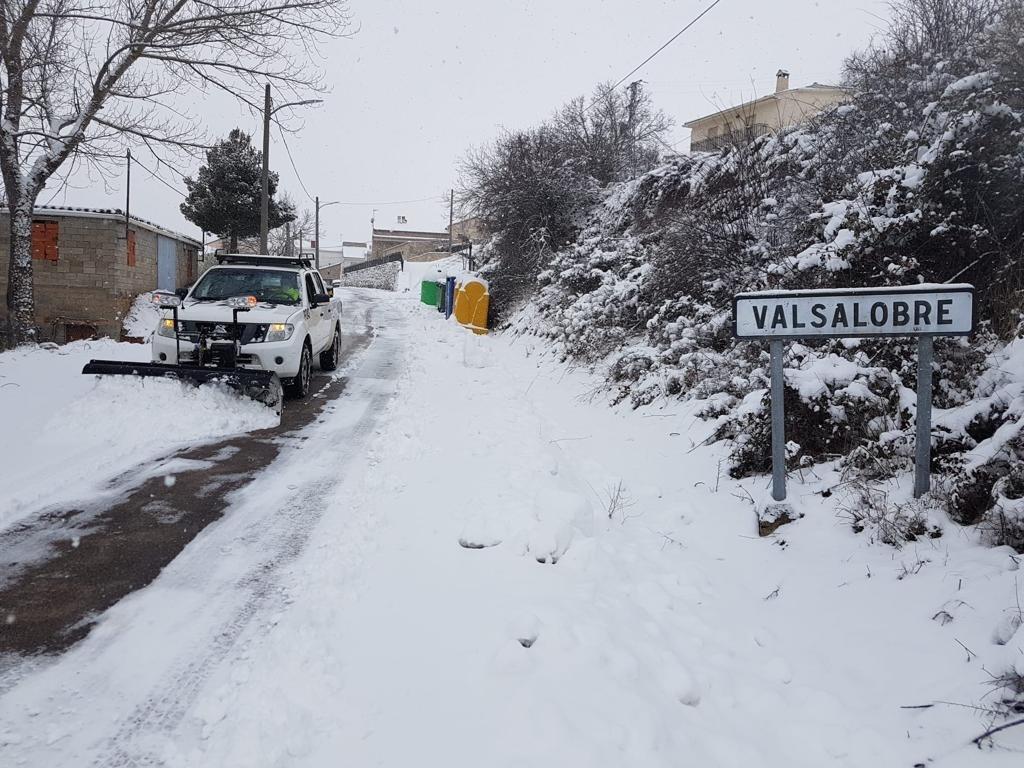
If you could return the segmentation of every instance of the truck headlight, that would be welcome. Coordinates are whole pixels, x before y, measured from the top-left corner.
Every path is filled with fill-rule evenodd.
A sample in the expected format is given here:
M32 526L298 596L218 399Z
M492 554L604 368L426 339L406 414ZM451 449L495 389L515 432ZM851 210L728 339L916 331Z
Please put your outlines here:
M165 337L175 337L175 331L174 320L170 318L163 318L158 326L157 331L158 335Z
M265 341L270 342L285 341L291 338L295 327L291 324L275 323L268 325L266 334Z

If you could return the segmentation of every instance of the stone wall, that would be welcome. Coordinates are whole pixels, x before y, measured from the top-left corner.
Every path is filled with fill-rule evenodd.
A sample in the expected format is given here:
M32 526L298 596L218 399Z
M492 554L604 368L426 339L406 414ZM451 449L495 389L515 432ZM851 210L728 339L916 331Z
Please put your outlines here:
M341 280L343 285L351 287L365 287L392 291L396 289L397 279L402 267L400 262L389 263L356 271L342 275Z
M406 257L406 260L412 262L428 262L446 258L450 255L447 251L443 251L429 250Z

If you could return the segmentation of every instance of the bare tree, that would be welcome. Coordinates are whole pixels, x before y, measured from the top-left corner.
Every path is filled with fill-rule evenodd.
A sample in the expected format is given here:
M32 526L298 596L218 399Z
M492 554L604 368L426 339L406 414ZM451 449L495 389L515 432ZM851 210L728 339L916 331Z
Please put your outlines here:
M268 253L277 256L285 256L289 254L289 240L291 240L291 253L297 255L296 241L307 240L314 238L315 224L314 213L308 209L299 210L290 197L285 193L281 199L282 204L292 207L296 214L296 218L287 225L270 230L268 238Z
M46 183L84 165L103 173L131 144L143 146L160 159L160 153L201 149L204 137L195 120L183 115L175 97L189 90L220 91L254 107L266 81L290 96L323 87L318 73L308 67L309 56L321 38L346 34L350 20L343 0L0 0L0 166L10 218L10 257L7 292L8 342L13 345L35 339L31 230L33 206Z
M599 183L604 184L632 179L656 166L664 139L672 125L672 119L654 106L641 81L636 81L620 92L607 83L598 85L590 97L581 96L572 100L559 110L554 117L554 125L570 153L584 161L587 170Z

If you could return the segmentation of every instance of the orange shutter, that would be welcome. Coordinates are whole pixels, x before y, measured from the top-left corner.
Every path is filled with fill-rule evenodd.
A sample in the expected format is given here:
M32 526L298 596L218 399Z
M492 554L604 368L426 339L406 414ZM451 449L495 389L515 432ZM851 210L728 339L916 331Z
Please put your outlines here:
M31 250L33 259L42 260L47 260L55 262L58 260L58 244L59 228L57 222L45 221L35 221L32 225L32 241Z
M136 232L130 229L127 233L127 265L130 267L136 267Z

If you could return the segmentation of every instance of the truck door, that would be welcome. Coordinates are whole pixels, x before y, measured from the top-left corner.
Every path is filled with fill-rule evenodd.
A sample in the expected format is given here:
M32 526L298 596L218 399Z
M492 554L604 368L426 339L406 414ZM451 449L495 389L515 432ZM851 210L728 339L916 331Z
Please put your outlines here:
M306 296L307 325L314 353L321 351L325 344L325 329L330 321L325 316L326 308L323 304L313 307L313 299L320 291L317 287L311 272L306 272L304 281Z

